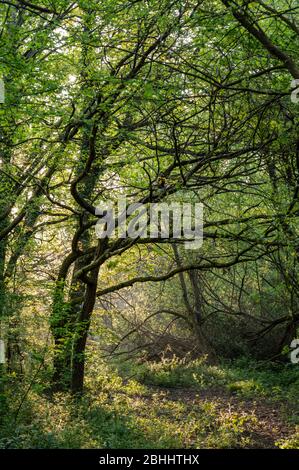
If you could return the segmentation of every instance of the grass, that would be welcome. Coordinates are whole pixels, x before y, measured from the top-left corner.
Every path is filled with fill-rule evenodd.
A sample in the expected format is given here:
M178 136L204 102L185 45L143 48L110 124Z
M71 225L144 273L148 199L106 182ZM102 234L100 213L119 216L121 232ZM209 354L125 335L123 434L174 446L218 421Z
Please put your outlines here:
M293 420L299 424L299 398L298 394L299 386L299 368L291 364L285 364L250 361L246 359L242 359L232 362L224 362L217 366L209 366L202 359L195 361L186 362L179 360L167 360L157 363L146 363L139 365L132 363L121 364L118 368L121 374L125 375L133 371L133 377L142 384L171 388L189 387L201 390L210 389L221 389L245 398L266 398L275 401L282 401L294 408L297 412Z
M11 448L235 448L266 447L299 448L298 407L299 370L294 367L252 362L245 360L211 367L201 360L186 362L178 360L166 360L159 363L138 364L134 363L110 364L102 362L90 364L87 376L87 392L79 402L66 394L56 394L51 397L45 395L36 384L28 395L15 422L14 413L21 397L21 391L12 393L10 412L5 416L0 429L0 448ZM273 421L270 415L279 409L280 413ZM268 412L268 422L263 421Z

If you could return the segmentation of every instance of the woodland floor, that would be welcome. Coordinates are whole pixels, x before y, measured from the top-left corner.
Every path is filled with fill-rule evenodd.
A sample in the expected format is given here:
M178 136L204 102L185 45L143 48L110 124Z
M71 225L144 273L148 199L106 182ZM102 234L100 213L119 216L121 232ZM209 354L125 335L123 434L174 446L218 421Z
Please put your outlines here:
M279 406L269 403L265 400L243 399L220 390L206 390L199 392L195 389L194 390L186 388L161 390L161 386L152 389L154 393L161 393L165 396L161 403L163 409L163 402L184 402L190 411L200 405L213 404L217 413L221 416L227 415L232 417L237 416L241 418L251 416L252 420L245 419L244 426L244 430L242 430L242 438L247 437L251 440L249 445L244 447L255 448L277 448L276 443L282 440L286 440L291 439L295 431L295 426L288 423L285 414L285 407L280 404ZM150 403L151 396L146 397Z
M185 364L178 361L163 361L159 363L147 363L139 364L127 362L120 364L100 362L90 365L86 378L86 393L79 401L64 393L48 394L41 386L46 377L40 377L40 382L32 385L24 400L22 387L11 401L11 408L0 430L0 448L152 448L157 449L182 448L299 448L299 404L298 400L299 378L299 369L287 366L245 362L209 366L200 361L191 361ZM15 412L19 407L20 400L24 401L16 419Z

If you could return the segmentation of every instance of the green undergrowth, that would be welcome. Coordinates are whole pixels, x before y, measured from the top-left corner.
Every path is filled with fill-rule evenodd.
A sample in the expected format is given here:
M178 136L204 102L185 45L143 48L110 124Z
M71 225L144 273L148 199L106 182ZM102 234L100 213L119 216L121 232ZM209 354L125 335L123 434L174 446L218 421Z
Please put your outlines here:
M7 391L8 410L2 418L0 429L0 448L7 448L243 448L272 446L268 438L259 434L262 426L252 406L242 406L233 410L228 404L229 397L233 397L241 403L245 400L255 403L264 400L279 403L285 420L292 424L294 430L289 437L273 438L273 445L283 448L299 448L299 442L295 427L298 422L298 400L296 395L299 383L299 370L294 367L241 360L216 366L207 365L204 360L186 361L175 359L152 363L137 364L130 362L108 364L101 360L88 366L85 395L80 399L75 399L64 393L46 394L36 382L24 399L24 386L16 384ZM22 405L17 416L16 412L22 400Z
M244 398L264 397L268 399L288 402L291 405L299 405L299 367L291 364L287 364L250 361L244 358L233 362L225 361L216 366L209 365L202 359L187 362L178 359L161 361L156 363L145 362L141 364L131 363L124 363L119 366L120 374L125 375L131 373L135 380L142 384L153 386L172 388L188 387L200 390L213 389L221 389Z

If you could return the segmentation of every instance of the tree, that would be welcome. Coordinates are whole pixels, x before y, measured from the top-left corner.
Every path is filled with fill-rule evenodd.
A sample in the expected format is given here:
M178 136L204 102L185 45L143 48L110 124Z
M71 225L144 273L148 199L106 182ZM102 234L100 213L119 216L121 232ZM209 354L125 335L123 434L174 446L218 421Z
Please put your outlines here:
M13 276L20 278L21 261L27 263L34 252L39 257L51 255L51 278L54 284L49 322L54 345L53 358L53 387L79 393L83 390L86 343L96 300L130 286L163 282L178 275L183 295L186 322L191 321L203 353L215 354L205 328L204 299L214 298L214 311L221 309L229 315L240 314L245 322L250 312L242 310L243 282L232 280L241 302L224 301L208 287L221 272L225 284L230 269L245 279L250 271L250 282L254 277L252 265L262 269L268 261L282 277L291 297L289 312L261 323L260 336L284 324L285 331L277 349L286 345L298 322L298 226L298 162L297 111L290 100L290 79L298 78L298 67L289 43L298 42L297 9L287 2L279 8L262 2L202 1L183 2L179 1L122 2L107 0L103 2L81 0L72 4L59 0L52 2L3 2L6 61L4 70L8 100L5 104L2 126L1 246L2 260L0 272L1 292L5 293ZM193 253L183 253L178 239L144 238L95 239L94 230L97 222L96 205L116 201L120 195L126 195L128 202L145 204L176 201L203 202L205 209L204 246ZM157 245L163 248L166 258L157 258L164 267L130 265L122 276L103 284L102 278L110 263L147 255L147 249ZM13 47L7 45L13 35Z

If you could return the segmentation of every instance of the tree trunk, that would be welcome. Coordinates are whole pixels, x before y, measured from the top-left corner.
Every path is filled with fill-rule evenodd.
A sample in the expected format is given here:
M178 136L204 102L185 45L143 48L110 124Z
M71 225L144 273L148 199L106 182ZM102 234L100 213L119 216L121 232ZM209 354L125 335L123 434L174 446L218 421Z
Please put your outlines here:
M189 271L188 273L191 284L192 289L194 296L194 306L192 306L189 300L189 296L188 289L186 284L185 277L183 272L179 273L179 277L182 290L183 299L192 324L193 324L193 330L197 338L198 342L198 347L202 354L207 356L208 363L214 364L218 362L218 359L214 350L205 335L202 326L204 321L202 314L202 297L201 292L199 287L197 275L195 271ZM179 267L181 266L181 261L178 249L176 245L173 245L173 249L176 262Z
M91 321L91 317L96 300L97 282L99 267L91 273L92 278L87 285L86 289L84 302L79 319L76 325L76 330L73 348L71 383L71 390L73 394L81 394L83 390L85 363L85 353L87 337Z

